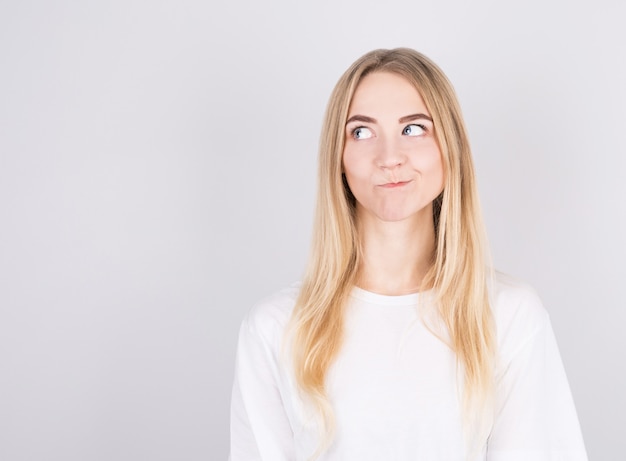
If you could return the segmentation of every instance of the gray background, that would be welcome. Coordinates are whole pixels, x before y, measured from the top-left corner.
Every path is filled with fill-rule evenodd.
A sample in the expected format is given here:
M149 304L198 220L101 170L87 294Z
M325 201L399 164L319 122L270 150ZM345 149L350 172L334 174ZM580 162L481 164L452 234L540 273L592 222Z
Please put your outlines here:
M300 278L308 250L313 203L317 143L325 102L338 76L356 57L375 47L411 46L424 52L441 65L456 86L471 134L485 214L496 266L535 285L551 314L592 460L612 459L626 452L625 303L623 295L626 223L626 136L626 9L622 1L423 1L319 1L308 5L282 0L261 2L153 1L5 1L0 1L0 460L224 460L228 450L228 410L237 332L240 319L256 300Z

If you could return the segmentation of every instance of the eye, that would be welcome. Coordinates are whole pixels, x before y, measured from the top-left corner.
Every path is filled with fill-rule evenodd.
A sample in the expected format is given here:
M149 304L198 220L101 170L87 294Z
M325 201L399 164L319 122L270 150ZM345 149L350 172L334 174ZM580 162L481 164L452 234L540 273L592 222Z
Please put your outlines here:
M357 127L352 131L352 135L354 139L367 139L372 137L372 131L369 129L365 127Z
M412 124L408 125L403 129L402 134L408 136L419 136L425 133L425 127L421 125L415 124Z

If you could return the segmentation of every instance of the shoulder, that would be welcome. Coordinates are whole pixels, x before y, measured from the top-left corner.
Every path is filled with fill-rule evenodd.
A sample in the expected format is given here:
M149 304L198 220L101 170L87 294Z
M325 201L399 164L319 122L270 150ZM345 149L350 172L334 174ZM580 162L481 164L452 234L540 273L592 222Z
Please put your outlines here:
M495 276L490 288L490 295L495 318L498 323L507 323L513 321L531 324L540 324L547 319L547 312L544 307L540 298L534 288L527 283L505 274L498 272Z
M502 273L496 273L490 288L490 294L499 346L503 352L514 352L513 350L532 338L549 326L549 316L539 296L533 287L522 281Z
M249 311L244 318L241 325L241 335L246 334L256 336L269 342L275 339L280 339L291 316L299 291L300 283L295 283L290 286L275 293L257 302Z

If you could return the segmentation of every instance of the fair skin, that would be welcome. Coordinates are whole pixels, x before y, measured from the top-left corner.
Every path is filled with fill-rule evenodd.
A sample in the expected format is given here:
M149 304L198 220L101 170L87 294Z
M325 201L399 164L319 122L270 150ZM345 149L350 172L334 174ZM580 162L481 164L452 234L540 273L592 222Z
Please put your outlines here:
M356 90L350 105L346 127L346 141L343 154L343 170L351 190L357 201L357 216L364 260L359 270L358 285L364 289L385 295L399 295L422 290L421 282L430 267L435 247L435 237L432 212L432 202L443 190L444 176L441 155L435 136L432 118L419 93L404 77L388 72L375 72L363 78Z

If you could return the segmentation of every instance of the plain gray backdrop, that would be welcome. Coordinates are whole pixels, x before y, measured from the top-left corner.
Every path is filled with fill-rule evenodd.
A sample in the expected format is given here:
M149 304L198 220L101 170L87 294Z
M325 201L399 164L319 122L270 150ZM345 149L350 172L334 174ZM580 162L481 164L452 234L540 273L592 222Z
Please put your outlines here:
M457 89L472 140L482 201L496 267L535 285L551 315L577 406L590 460L610 460L626 452L626 320L624 295L626 216L626 8L620 0L576 1L322 1L306 3L284 0L225 2L190 0L70 1L0 1L0 461L225 460L228 452L230 395L238 324L255 301L300 278L308 251L313 210L317 144L325 103L336 80L354 59L373 48L407 46L425 52L443 68Z

